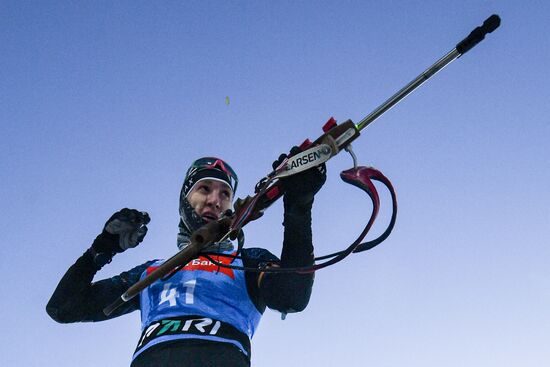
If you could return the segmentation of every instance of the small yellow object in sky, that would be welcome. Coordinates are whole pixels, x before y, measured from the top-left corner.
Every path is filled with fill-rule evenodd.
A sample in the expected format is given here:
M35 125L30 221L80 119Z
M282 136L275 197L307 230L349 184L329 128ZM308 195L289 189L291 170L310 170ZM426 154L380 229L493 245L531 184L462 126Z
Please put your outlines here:
M230 100L228 95L227 97L226 95L225 100L226 105L229 105L230 104Z

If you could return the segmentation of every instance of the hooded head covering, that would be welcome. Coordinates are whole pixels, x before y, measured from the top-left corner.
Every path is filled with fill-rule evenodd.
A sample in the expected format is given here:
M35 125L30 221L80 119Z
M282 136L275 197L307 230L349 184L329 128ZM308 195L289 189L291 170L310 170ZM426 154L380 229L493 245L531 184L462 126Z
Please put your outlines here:
M193 162L187 172L181 189L179 211L180 215L179 230L177 243L180 250L190 243L190 237L193 232L204 225L207 222L199 216L191 206L187 198L189 194L197 183L203 180L215 180L223 182L229 186L234 195L238 184L238 178L235 172L227 162L215 157L204 157L198 159ZM229 250L233 247L230 240L221 243L213 245L216 249Z

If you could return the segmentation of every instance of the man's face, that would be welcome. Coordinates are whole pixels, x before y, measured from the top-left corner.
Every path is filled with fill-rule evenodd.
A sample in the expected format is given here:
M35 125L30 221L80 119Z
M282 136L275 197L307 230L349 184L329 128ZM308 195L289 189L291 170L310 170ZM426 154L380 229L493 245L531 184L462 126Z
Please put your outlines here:
M222 213L231 208L233 196L232 190L230 188L226 183L220 181L206 179L198 182L193 188L188 195L187 198L190 204L198 215L206 221L209 222L219 219Z

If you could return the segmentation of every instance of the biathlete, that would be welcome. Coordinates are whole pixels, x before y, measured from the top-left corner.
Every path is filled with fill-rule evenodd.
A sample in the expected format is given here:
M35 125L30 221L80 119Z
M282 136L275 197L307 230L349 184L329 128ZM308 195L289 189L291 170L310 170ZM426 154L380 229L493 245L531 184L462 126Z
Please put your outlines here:
M253 272L219 267L203 256L196 258L168 277L155 282L107 317L102 310L118 298L133 285L162 263L158 260L150 261L111 278L93 282L94 275L116 255L143 242L150 218L146 212L126 208L114 213L90 247L66 272L46 306L47 312L55 321L62 323L102 321L140 309L141 313L141 334L131 363L131 367L154 366L250 366L251 349L250 341L267 306L284 314L304 310L309 301L314 278L313 274ZM230 239L216 243L203 250L216 254L211 257L218 261L246 267L258 268L261 263L284 268L311 266L314 261L311 227L311 211L314 197L326 180L325 165L283 179L284 237L280 259L263 248L244 248L236 259L225 255L234 255L237 251ZM187 172L180 194L178 248L189 246L191 234L206 223L219 219L232 205L238 182L237 175L227 162L211 156L195 160ZM285 158L283 154L273 167Z

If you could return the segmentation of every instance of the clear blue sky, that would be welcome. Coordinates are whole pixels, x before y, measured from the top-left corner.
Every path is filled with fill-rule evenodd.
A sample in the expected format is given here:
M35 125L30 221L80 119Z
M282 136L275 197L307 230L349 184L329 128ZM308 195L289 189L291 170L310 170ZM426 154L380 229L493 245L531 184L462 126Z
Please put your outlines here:
M135 313L105 323L58 325L45 314L44 307L64 271L86 250L112 212L126 206L148 211L153 219L143 245L119 256L97 276L109 277L151 258L165 258L176 252L178 194L185 170L192 159L213 154L227 159L241 175L238 197L248 195L279 154L307 137L316 138L328 117L356 122L443 55L493 12L501 15L503 25L469 53L455 62L367 129L354 145L361 164L378 167L394 182L401 207L395 231L385 244L318 273L309 309L282 322L276 312L267 311L253 341L253 366L377 366L381 367L542 366L550 365L550 221L549 28L550 7L546 1L216 1L2 1L0 43L0 221L1 306L0 361L1 366L127 366L139 335L139 315ZM351 158L341 155L328 162L329 177L314 206L314 238L318 255L336 251L353 240L371 212L367 196L338 180L338 172L351 166ZM261 220L247 226L247 245L265 247L278 255L282 238L282 210L278 203ZM383 214L374 231L381 231L388 214L388 195L382 194Z

